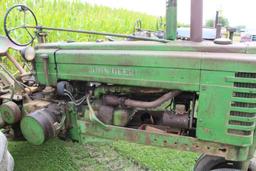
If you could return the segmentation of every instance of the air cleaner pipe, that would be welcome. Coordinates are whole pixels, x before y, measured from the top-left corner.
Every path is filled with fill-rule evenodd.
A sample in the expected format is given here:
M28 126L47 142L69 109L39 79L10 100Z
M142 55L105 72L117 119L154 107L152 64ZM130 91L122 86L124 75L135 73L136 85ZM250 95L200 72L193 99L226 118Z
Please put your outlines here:
M203 0L191 0L191 11L190 34L191 41L196 42L202 42L203 34Z
M166 39L170 40L174 40L176 39L177 31L177 0L167 0L166 15Z
M165 102L175 97L181 93L180 91L174 91L167 93L162 96L159 98L153 101L149 102L135 100L129 99L125 99L117 97L118 96L107 95L103 97L103 101L106 105L115 106L120 105L124 105L128 107L141 108L143 109L148 108L154 108L158 107Z

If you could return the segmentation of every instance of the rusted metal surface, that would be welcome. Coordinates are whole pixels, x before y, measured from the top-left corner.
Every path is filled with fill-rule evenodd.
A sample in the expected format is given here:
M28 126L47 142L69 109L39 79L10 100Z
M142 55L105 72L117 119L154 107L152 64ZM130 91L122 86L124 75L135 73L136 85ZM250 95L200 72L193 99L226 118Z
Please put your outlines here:
M214 27L217 28L217 26L219 23L219 16L220 12L218 11L216 11L215 20L215 22Z
M179 128L188 129L189 127L189 118L188 114L182 114L184 115L179 114L175 114L167 112L166 111L163 115L162 120L162 124L166 126L169 126L173 128Z
M55 131L54 124L57 120L56 116L51 113L50 113L44 109L39 109L41 110L35 111L33 112L28 115L27 116L27 117L31 117L35 119L44 129L44 132L46 139L50 138L55 136Z
M39 43L46 43L47 41L47 33L45 32L41 32L37 33L37 38Z
M160 133L166 133L167 131L168 130L163 130L163 128L161 129L160 130L159 126L153 125L145 125L147 124L140 126L139 129L149 131L147 132Z
M214 142L202 141L195 138L166 133L159 133L151 132L144 130L138 130L127 128L113 126L109 126L108 129L102 129L102 127L98 127L89 122L85 122L86 130L81 134L91 135L106 138L118 140L124 140L135 143L150 145L162 147L173 148L180 150L187 151L191 151L209 154L210 155L218 156L226 158L228 160L234 160L241 161L246 160L248 153L248 148L237 147L225 144L215 143Z
M111 106L117 106L121 104L121 99L119 97L112 95L106 95L104 96L103 97L103 104Z
M114 108L110 106L106 106L102 105L103 106L100 106L99 110L96 114L96 115L100 121L101 120L104 123L110 125L108 124L112 124L113 118Z
M159 98L153 101L149 102L135 100L129 99L125 99L110 95L103 96L105 97L103 99L104 103L105 103L109 105L115 106L119 105L123 105L128 107L141 108L146 109L150 108L154 108L158 107L163 103L175 97L179 94L180 94L180 91L174 91L165 94Z
M160 89L146 88L132 88L131 91L131 93L136 93L151 94L162 93L167 90Z
M216 11L215 23L214 27L215 25L216 31L216 36L217 40L219 38L221 38L221 34L222 24L218 21L220 20L219 16L220 12L218 11Z
M45 108L34 111L22 118L21 123L21 129L22 133L27 140L31 143L37 145L39 145L46 141L46 140L56 136L59 130L59 124L61 120L61 113L63 112L59 105L55 104L50 104Z
M37 110L42 109L48 106L51 103L48 101L42 100L38 100L34 99L36 100L32 100L28 102L23 105L23 114L24 116L27 115L32 112Z
M175 113L179 115L182 115L187 114L186 107L185 105L181 104L176 104L175 107Z
M17 63L19 62L12 56L8 53L6 53L7 58L11 61L18 70L22 76L23 75L27 73L26 72L24 68L19 64L21 63Z
M125 106L133 107L138 108L154 108L158 107L163 103L175 97L181 93L180 91L172 91L174 92L170 92L165 94L159 98L153 101L149 102L140 101L128 99L124 101Z
M2 118L5 122L9 124L13 124L19 122L21 119L22 118L21 111L18 105L15 103L11 101L7 101L9 102L4 103L0 106L0 110L2 117Z
M216 27L216 38L221 38L221 33L222 25L220 24L219 23Z
M0 128L3 128L6 124L3 120L0 114Z
M190 30L191 37L191 41L196 42L202 42L202 36L203 18L203 0L191 0L191 20L190 24L191 32Z
M56 89L50 86L46 86L42 91L43 94L45 99L50 100L54 97L55 93L54 95L55 90Z

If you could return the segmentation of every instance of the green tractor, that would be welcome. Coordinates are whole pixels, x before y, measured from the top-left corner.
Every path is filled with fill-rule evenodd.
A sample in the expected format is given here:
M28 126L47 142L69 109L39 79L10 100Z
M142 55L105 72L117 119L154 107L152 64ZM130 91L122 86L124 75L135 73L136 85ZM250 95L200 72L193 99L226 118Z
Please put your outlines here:
M255 130L256 116L256 45L233 44L229 41L202 41L202 0L191 0L191 24L189 41L176 40L177 35L177 0L167 0L166 30L162 33L138 34L128 35L40 26L32 10L23 5L16 5L10 8L5 15L4 26L7 37L0 37L0 54L7 57L20 72L14 75L2 65L0 71L1 127L12 127L15 136L22 136L29 142L36 145L42 144L49 139L55 137L69 138L82 143L90 136L116 140L124 140L129 142L174 149L198 152L203 154L198 160L194 168L195 171L222 171L233 170L256 171L256 164L253 158L256 146L256 134ZM93 34L116 37L127 38L121 41L106 41L80 43L76 42L47 43L47 30L74 32L82 34ZM15 11L20 13L21 20L24 14L33 17L28 25L25 20L23 24L16 27L10 27L9 19ZM11 55L7 52L9 48L17 49L22 53L24 67ZM28 42L21 42L12 33L21 28L27 34ZM35 41L39 42L34 48L30 46Z

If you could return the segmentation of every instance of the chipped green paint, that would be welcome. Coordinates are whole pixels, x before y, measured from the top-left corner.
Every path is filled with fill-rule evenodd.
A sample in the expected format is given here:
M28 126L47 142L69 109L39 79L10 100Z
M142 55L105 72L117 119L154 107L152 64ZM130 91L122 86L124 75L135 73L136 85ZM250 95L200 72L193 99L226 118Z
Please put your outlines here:
M80 124L82 126L79 126L79 122L80 122L82 121L78 121L78 117L77 114L76 109L73 103L69 103L68 105L67 118L67 123L70 123L70 125L68 125L69 130L68 133L69 137L74 140L82 142L81 141L81 132L85 132L85 127Z
M229 160L243 161L248 159L249 147L242 147L238 148L234 146L223 144L204 141L199 140L195 138L180 136L173 134L163 134L150 132L142 130L136 130L132 129L113 126L109 126L105 129L94 124L90 122L85 122L86 131L82 133L86 140L86 135L90 135L98 137L102 137L107 139L122 140L140 144L144 144L168 148L174 148L180 150L199 152L199 153L203 152L211 155L220 156L224 157ZM85 125L80 125L83 126Z
M256 119L255 115L256 111L254 107L241 107L245 105L255 104L255 99L246 97L248 93L256 93L256 89L249 84L256 84L256 74L255 70L256 62L255 47L251 45L247 46L242 44L222 46L211 43L185 43L176 41L167 44L151 42L136 42L78 43L62 43L44 44L37 46L37 54L35 63L37 78L42 85L46 83L43 70L43 62L40 55L45 53L49 55L49 80L51 85L56 85L57 80L70 80L93 81L107 83L117 85L150 87L154 88L175 89L197 93L199 97L196 115L197 119L196 138L179 136L175 136L171 134L165 135L154 133L148 133L144 131L109 126L106 130L102 127L97 126L92 123L85 121L87 117L76 118L73 116L72 122L75 126L71 129L70 133L73 138L77 140L83 140L87 134L113 139L122 139L138 143L203 152L210 154L222 156L233 160L244 161L250 158L251 151L255 151L254 146L255 142L253 133L255 128ZM99 96L107 90L101 89L96 90L94 95ZM119 91L131 91L125 88Z

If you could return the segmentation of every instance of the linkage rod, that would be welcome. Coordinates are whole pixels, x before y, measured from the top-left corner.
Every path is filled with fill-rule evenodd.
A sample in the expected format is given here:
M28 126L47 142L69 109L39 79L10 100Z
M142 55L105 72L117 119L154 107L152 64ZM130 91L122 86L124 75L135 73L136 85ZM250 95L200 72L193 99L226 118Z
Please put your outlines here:
M159 39L150 38L137 36L121 34L108 33L104 32L91 31L81 30L68 29L60 28L56 28L40 26L24 26L27 28L34 28L40 30L44 30L42 29L49 30L58 31L71 32L87 34L101 35L106 36L111 36L116 37L127 38L139 40L152 41L166 43L170 42L169 40Z

